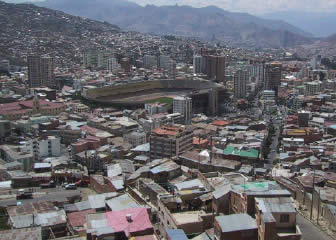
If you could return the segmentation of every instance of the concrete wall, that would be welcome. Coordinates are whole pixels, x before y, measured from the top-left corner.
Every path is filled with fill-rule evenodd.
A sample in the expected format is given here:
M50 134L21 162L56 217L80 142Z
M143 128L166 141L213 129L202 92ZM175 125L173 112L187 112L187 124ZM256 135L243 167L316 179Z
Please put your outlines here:
M328 222L329 226L330 229L334 231L336 230L336 217L330 210L327 206L324 206L323 211L323 218Z

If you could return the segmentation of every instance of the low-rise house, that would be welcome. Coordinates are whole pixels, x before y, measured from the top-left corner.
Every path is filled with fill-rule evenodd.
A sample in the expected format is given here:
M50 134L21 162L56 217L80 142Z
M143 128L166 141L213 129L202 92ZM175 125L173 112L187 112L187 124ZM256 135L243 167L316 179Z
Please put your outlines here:
M188 238L182 229L170 229L166 228L165 230L166 234L166 239L169 240L188 240Z
M127 194L125 194L106 200L106 203L108 207L111 211L118 211L128 209L137 208L141 207L138 203Z
M106 237L115 237L115 239L125 240L133 237L151 235L155 232L149 218L148 212L146 208L132 208L119 211L115 211L98 214L89 214L87 222L88 222L87 238L92 240L97 238Z
M276 182L272 181L266 182L252 182L244 184L238 185L232 185L230 205L234 213L246 213L252 216L255 214L255 198L258 197L266 198L287 197L291 197L291 193L287 190L283 190Z
M67 216L71 227L73 231L77 233L81 236L86 236L86 235L87 215L96 212L95 209L91 209L87 210L69 213Z
M259 236L259 239L263 240L272 239L295 240L301 239L301 232L299 228L296 224L296 210L293 203L292 199L288 197L282 197L278 198L256 198L256 211Z
M43 234L53 234L58 237L66 236L67 230L67 220L66 215L64 210L58 210L55 205L50 202L40 202L38 203L28 203L20 206L10 207L7 208L7 212L9 217L9 222L12 227L16 229L25 228L33 226L38 226L42 227ZM49 233L51 229L52 233Z
M214 238L216 240L224 240L228 239L241 240L254 240L258 239L258 228L255 219L250 216L246 214L231 214L233 215L221 216L215 216L214 229L215 233Z
M42 240L42 231L41 227L29 227L31 228L14 229L2 231L0 233L0 240L22 240L27 239Z

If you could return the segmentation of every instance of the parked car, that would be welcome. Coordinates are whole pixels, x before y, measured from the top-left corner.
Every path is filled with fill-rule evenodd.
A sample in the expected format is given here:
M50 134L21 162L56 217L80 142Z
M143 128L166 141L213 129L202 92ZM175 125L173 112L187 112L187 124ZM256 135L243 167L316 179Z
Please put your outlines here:
M65 186L66 191L67 190L70 190L77 189L77 188L76 184L69 184Z
M22 199L29 199L33 197L32 192L28 191L23 190L25 189L20 189L17 194L16 197L17 200Z
M89 180L80 180L75 183L77 187L87 187L89 184Z

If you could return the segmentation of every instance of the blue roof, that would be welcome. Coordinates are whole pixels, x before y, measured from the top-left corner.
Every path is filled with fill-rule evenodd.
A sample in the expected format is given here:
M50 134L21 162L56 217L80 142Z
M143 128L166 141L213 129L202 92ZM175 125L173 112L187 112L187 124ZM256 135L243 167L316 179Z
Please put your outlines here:
M187 236L186 235L182 229L166 229L167 234L170 239L177 240L188 240Z

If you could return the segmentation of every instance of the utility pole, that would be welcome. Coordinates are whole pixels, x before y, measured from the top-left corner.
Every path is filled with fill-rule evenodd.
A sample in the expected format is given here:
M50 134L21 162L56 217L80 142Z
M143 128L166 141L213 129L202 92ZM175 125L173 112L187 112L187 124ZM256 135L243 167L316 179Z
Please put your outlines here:
M320 208L320 189L319 187L319 193L318 204L318 208L317 212L318 210L317 217L317 224L319 224L319 220Z
M314 191L315 181L315 169L314 167L313 179L312 194L311 208L310 211L310 220L312 220L313 209L314 197L314 193L315 189Z
M210 164L212 164L213 152L212 138L212 134L210 137Z
M170 157L172 160L172 139L170 139Z
M200 171L200 160L201 162L200 155L201 151L200 151L198 155L198 171ZM200 135L200 133L198 137L199 143L199 149L201 150L200 143L201 145Z

